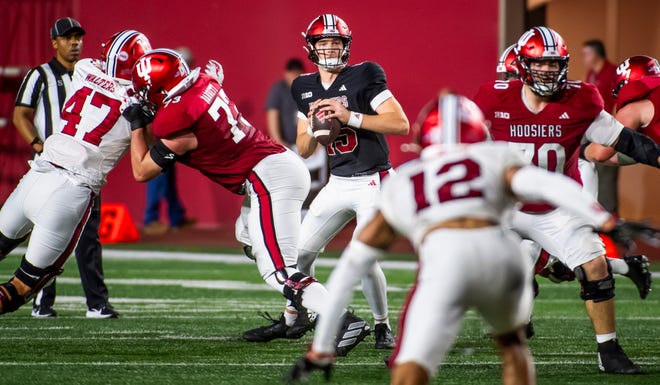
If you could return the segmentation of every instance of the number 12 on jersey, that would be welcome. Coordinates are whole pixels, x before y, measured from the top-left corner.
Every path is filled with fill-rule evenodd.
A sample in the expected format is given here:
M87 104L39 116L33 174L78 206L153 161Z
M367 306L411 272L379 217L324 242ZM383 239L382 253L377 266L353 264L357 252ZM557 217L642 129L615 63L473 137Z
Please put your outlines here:
M430 175L426 172L417 173L411 177L413 184L414 193L418 211L422 210L429 207L433 204L443 203L453 200L480 197L484 196L481 189L476 186L472 182L480 176L481 172L479 164L472 160L467 158L453 162L443 164L434 175Z

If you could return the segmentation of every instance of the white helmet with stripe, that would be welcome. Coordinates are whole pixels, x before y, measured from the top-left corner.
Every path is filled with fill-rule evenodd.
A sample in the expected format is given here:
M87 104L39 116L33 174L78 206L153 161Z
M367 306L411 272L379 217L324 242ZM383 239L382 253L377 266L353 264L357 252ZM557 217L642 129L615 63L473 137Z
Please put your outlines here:
M102 44L103 49L101 59L104 63L104 71L110 76L116 79L121 83L130 85L132 70L135 63L141 56L152 49L148 38L143 34L134 30L124 30L113 35L106 43Z

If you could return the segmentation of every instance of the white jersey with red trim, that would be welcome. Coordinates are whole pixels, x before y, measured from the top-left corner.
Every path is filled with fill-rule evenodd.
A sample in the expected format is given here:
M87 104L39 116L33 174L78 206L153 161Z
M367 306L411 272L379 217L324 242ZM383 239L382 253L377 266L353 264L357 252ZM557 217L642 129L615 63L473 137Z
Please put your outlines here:
M61 116L61 123L57 130L45 140L43 153L30 165L36 169L52 168L52 165L68 170L72 179L77 183L87 185L97 192L106 182L106 176L112 170L129 147L131 132L130 123L122 116L122 112L131 102L127 89L102 71L99 62L91 59L83 59L75 65L73 80L74 91L65 103Z
M421 158L404 164L397 169L397 173L384 181L381 194L380 210L388 222L400 233L412 241L415 246L419 246L424 235L433 225L452 219L464 217L479 218L499 222L504 211L512 206L514 202L512 195L507 190L505 182L505 171L511 167L526 165L525 161L518 152L512 149L505 142L485 142L465 146L445 147L430 147L423 150Z

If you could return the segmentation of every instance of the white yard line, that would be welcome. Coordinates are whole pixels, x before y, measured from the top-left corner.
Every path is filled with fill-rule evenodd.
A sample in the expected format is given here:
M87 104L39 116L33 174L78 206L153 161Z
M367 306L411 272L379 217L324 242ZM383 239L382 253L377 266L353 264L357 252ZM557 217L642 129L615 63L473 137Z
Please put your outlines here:
M150 279L146 278L130 279L119 279L109 278L104 280L106 284L140 286L178 286L186 288L198 288L228 290L255 291L273 291L271 287L263 283L252 283L243 281L223 280L200 280L178 279ZM59 277L56 282L63 284L80 284L80 278ZM387 290L391 292L396 291L407 291L409 287L388 286ZM356 286L357 291L362 289Z
M234 264L252 264L255 262L240 254L210 253L201 253L177 251L155 251L133 250L125 250L109 249L107 248L103 250L103 257L107 259L124 260L164 260L183 261L206 262L212 262ZM417 270L417 262L413 261L402 261L387 260L379 262L384 269L409 270ZM319 258L315 261L317 266L332 267L336 266L338 260L333 258ZM11 254L24 254L27 249L23 247L18 247ZM660 272L652 272L653 278L660 278Z
M212 262L234 264L254 264L255 262L240 254L208 253L200 253L176 251L154 251L132 250L120 250L104 248L103 253L103 259L128 260L162 260L183 261L206 262ZM382 261L381 266L387 269L410 270L416 270L418 264L413 261ZM334 267L337 263L337 259L331 258L319 258L315 261L317 266ZM14 250L11 254L24 254L27 249L20 247Z
M293 365L293 362L255 362L233 363L213 362L215 363L203 362L143 362L137 361L103 362L76 362L60 361L32 362L0 361L0 366L98 366L105 366L109 367L116 366L159 367L177 367L181 366L212 367L289 367ZM534 361L535 365L586 365L591 366L596 365L595 360L559 360L557 361ZM443 363L443 366L462 366L471 367L501 365L501 361L481 361L477 362L451 362ZM370 366L384 366L384 362L338 362L337 367ZM655 360L651 361L635 361L637 364L647 366L657 365L660 361Z

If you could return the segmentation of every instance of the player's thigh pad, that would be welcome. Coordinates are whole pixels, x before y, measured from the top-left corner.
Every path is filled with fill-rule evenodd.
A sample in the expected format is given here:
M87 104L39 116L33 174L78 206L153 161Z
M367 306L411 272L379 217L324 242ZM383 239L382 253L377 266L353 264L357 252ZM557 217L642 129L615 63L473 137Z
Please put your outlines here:
M420 264L416 285L409 296L399 330L399 344L393 361L398 364L412 361L424 366L432 376L459 334L462 318L474 295L488 293L494 297L491 286L484 283L490 272L483 266L483 261L488 259L493 242L500 242L501 232L497 229L488 231L472 230L437 230L429 234L419 249Z
M572 269L605 254L604 245L598 236L589 225L579 218L559 208L545 214L531 214L518 211L514 212L512 221L514 229L523 236L537 242L541 247L564 263Z
M480 266L476 269L481 269L482 275L479 283L474 285L482 286L480 291L470 291L468 303L475 307L490 326L493 334L498 335L506 334L519 328L529 321L532 310L534 294L532 284L533 265L528 256L523 253L520 247L520 239L512 231L495 229L490 230L474 230L481 233L476 242L476 248L481 249L475 254L477 259L481 259Z
M94 193L88 187L79 185L72 182L60 171L44 173L44 177L40 181L40 186L31 189L27 196L27 200L35 203L25 212L34 225L26 253L26 258L30 263L39 268L45 268L51 265L61 257L66 258L73 250L88 218L93 201Z
M249 178L250 186L249 190L251 208L248 217L248 227L253 253L256 259L260 273L265 277L286 266L295 266L297 262L299 233L300 229L302 204L309 191L310 178L309 173L300 159L290 151L268 156L256 165L253 172Z
M308 211L302 223L300 235L299 249L307 252L316 253L321 252L327 244L355 215L352 202L354 198L350 189L352 187L351 178L343 178L331 176L327 184L320 191L312 202Z
M26 210L29 210L33 205L41 206L42 202L29 201L27 198L32 189L47 188L39 182L44 177L44 173L29 170L23 177L3 205L0 211L0 232L10 239L17 239L22 237L29 233L33 225L26 215Z

